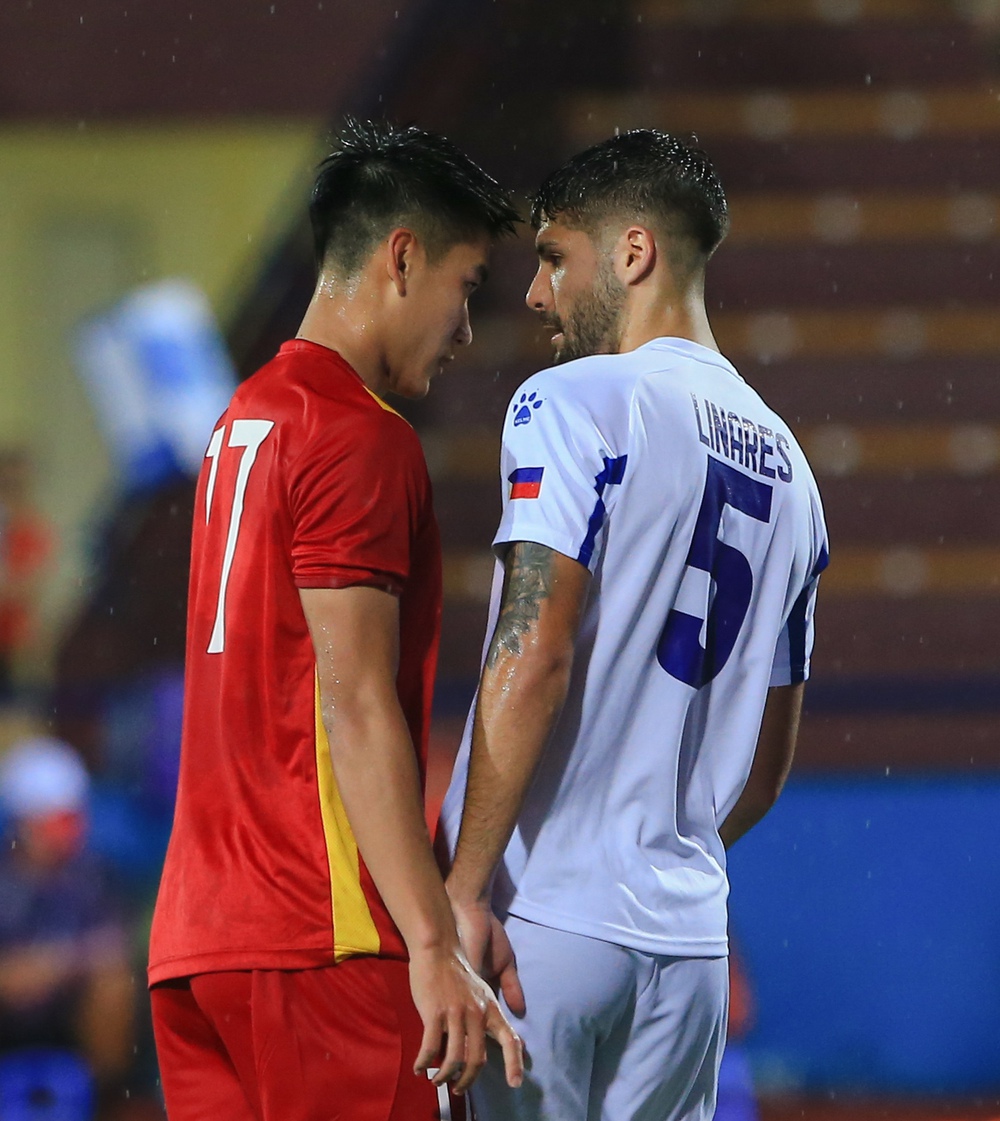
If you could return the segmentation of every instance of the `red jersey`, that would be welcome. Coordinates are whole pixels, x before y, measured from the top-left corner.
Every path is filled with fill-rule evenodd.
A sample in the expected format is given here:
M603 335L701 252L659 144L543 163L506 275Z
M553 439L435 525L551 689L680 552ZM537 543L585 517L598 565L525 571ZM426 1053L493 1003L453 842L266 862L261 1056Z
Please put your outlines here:
M192 554L181 770L175 819L152 926L149 982L219 970L309 968L363 953L405 959L405 946L363 863L337 790L318 702L316 659L297 589L365 585L389 588L400 596L400 663L396 688L424 774L441 606L440 544L422 448L411 426L370 391L338 354L318 344L296 339L238 389L212 435L197 488Z

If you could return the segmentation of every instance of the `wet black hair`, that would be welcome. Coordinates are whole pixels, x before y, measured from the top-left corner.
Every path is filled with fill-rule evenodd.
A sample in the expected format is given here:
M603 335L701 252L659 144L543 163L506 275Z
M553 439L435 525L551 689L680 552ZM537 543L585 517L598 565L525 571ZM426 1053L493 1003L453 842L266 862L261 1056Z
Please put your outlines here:
M626 131L579 153L546 178L532 201L531 222L536 231L545 219L557 219L593 233L608 214L645 215L660 221L692 238L706 259L716 249L728 230L728 210L724 190L708 155L694 142L652 128Z
M350 276L368 259L378 242L397 226L410 226L424 241L430 257L440 257L456 244L486 234L493 240L512 232L520 218L508 194L499 184L446 137L413 126L401 127L348 117L330 155L319 165L309 207L317 265L327 263Z

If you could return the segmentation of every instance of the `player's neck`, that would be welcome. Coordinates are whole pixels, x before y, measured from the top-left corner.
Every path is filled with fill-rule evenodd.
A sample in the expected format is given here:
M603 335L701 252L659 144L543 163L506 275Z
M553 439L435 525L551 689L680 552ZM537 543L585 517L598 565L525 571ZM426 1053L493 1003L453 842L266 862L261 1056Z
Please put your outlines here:
M361 378L369 389L381 396L389 383L378 332L372 330L370 318L356 299L337 297L317 286L295 337L319 344L337 352Z
M658 338L669 337L685 339L719 352L718 345L712 332L703 298L699 291L689 291L683 296L661 295L648 299L634 299L628 310L620 348L621 353L629 352Z

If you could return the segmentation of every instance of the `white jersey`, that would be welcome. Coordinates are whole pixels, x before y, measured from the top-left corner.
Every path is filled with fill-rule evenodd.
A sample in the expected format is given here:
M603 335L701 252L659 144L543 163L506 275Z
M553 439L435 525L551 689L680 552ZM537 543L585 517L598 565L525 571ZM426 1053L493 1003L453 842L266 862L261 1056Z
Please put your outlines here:
M719 353L689 341L663 337L625 354L588 357L543 371L529 379L515 395L505 421L501 459L504 506L495 548L520 540L545 545L587 566L592 574L566 702L540 763L497 878L495 907L526 920L652 953L679 956L714 956L727 953L726 860L718 830L746 785L769 686L803 681L808 675L817 577L827 562L826 533L818 490L804 455L785 424ZM453 850L460 824L471 734L470 718L442 813L442 825ZM496 624L502 569L497 568L488 634Z

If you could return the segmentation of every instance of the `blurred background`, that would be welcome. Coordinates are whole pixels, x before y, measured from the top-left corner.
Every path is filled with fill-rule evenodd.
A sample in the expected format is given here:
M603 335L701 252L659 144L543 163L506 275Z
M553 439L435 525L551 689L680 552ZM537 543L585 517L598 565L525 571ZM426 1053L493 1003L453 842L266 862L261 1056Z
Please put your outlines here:
M732 855L732 927L742 966L734 1028L758 1101L726 1099L726 1117L933 1120L1000 1117L1000 325L996 306L1000 193L1000 2L987 0L258 0L236 5L170 0L4 0L0 19L0 820L18 847L0 852L0 1119L161 1117L143 989L145 935L170 822L180 723L184 617L193 475L227 394L295 332L313 282L304 210L314 166L343 111L440 128L524 197L558 161L617 130L648 124L697 136L715 159L730 196L733 230L709 270L709 306L722 350L795 430L815 465L827 508L833 559L822 585L816 654L795 772L777 809ZM429 797L431 813L441 796L479 664L498 505L497 454L502 412L519 381L547 363L548 349L521 302L534 268L528 233L497 251L490 282L473 307L474 346L421 404L406 406L430 461L445 549L446 602Z

